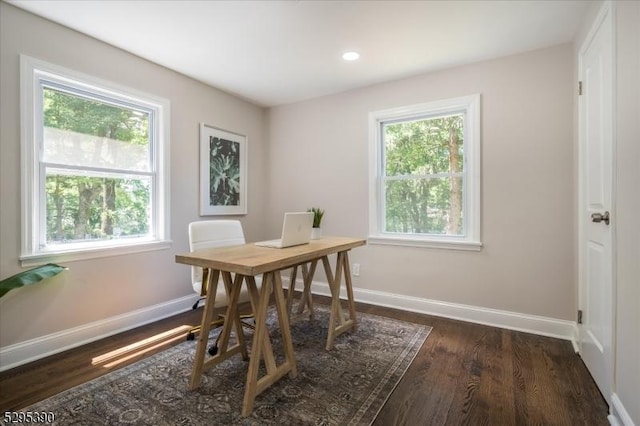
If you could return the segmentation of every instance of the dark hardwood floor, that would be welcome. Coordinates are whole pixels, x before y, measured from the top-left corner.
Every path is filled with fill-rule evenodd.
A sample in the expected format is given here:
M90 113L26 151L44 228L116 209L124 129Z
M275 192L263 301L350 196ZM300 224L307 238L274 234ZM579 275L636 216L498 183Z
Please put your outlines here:
M607 406L579 356L574 353L571 342L431 316L357 303L359 311L432 326L433 330L403 378L375 420L374 426L408 425L607 425ZM198 324L201 317L201 308L0 373L0 413L10 410L15 411L69 388L150 355L184 339L184 331L177 327ZM101 359L105 354L171 330L176 332L164 337L162 342L146 342L148 352L127 357L119 353L107 360ZM327 303L327 299L314 296L314 302Z

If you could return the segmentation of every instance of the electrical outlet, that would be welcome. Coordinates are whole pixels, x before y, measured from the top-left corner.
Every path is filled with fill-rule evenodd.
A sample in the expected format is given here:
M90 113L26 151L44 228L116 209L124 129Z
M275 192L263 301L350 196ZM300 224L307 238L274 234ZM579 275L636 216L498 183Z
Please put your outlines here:
M360 274L360 264L358 263L354 263L353 266L352 270L352 274L355 276L359 276Z

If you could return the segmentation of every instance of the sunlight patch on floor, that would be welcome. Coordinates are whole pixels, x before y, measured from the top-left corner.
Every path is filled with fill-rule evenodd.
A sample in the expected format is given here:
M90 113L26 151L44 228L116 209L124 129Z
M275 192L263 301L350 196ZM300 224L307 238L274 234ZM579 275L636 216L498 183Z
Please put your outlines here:
M146 353L154 351L161 347L181 339L185 339L187 333L191 330L192 326L188 325L182 325L175 328L114 350L98 356L92 359L92 365L101 365L105 368L111 368L119 364L123 363L140 356Z

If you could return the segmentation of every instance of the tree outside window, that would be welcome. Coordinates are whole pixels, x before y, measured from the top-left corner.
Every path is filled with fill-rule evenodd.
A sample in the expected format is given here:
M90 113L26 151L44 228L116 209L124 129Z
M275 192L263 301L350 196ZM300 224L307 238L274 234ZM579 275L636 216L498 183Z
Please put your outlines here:
M463 181L463 114L403 122L383 125L385 161L385 232L395 232L415 234L435 234L460 235L464 234L462 205L464 188Z
M43 259L61 261L84 259L143 251L169 247L169 104L167 100L108 82L26 56L21 54L22 154L22 246L20 258L24 266L41 263Z
M151 158L149 152L149 113L112 105L45 87L43 94L44 140L46 215L46 244L99 240L146 235L150 229Z
M479 245L479 95L371 113L372 151L376 154L372 156L371 227L371 239L373 243L391 243L424 245L425 242L457 244L468 247Z

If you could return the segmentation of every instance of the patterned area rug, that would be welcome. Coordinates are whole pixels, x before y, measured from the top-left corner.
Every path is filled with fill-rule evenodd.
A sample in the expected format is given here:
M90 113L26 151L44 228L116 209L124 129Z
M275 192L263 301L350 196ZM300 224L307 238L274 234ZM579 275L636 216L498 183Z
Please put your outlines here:
M54 412L56 424L67 425L222 425L370 425L394 389L431 331L429 327L358 312L358 329L338 336L331 351L325 351L329 310L323 305L316 305L315 321L306 317L293 320L291 326L298 376L292 379L287 375L256 397L253 413L245 419L240 416L248 364L238 355L205 372L200 386L192 392L187 389L196 345L196 341L187 341L148 358L47 399L21 411ZM268 317L270 333L277 358L282 357L280 335L275 326L277 320L272 310ZM251 345L251 331L247 330L248 344ZM219 329L211 332L212 337L218 333Z

